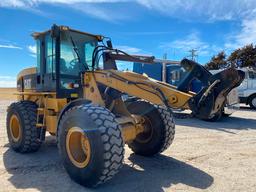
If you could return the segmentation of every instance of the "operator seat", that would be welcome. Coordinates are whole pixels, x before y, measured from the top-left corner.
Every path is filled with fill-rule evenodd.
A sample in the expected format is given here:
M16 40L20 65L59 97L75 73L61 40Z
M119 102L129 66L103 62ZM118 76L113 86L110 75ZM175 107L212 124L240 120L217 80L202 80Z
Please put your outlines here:
M65 59L61 58L60 59L60 73L64 73L65 74L68 70L68 68L67 68Z

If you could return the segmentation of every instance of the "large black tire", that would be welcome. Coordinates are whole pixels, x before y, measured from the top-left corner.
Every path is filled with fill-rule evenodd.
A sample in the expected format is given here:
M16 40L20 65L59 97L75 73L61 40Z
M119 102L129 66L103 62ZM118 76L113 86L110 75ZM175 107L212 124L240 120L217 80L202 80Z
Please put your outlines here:
M16 151L22 153L34 152L38 150L40 147L41 143L38 139L39 135L39 130L36 126L37 114L37 107L36 103L29 101L22 101L14 103L13 103L8 107L7 112L7 116L6 125L9 142L12 148ZM13 130L16 125L16 130L19 129L19 130L18 132L17 130L15 135Z
M171 111L166 108L162 106L154 105L148 102L141 100L128 104L127 108L131 114L140 115L144 117L145 121L145 131L137 135L134 141L128 143L128 145L132 150L136 154L146 156L151 156L162 152L170 146L173 141L175 133L175 125L173 115Z
M65 168L71 178L78 183L87 187L94 187L105 182L113 177L119 170L121 168L124 156L124 142L122 136L120 127L117 122L115 117L108 109L90 104L85 104L73 107L66 112L61 119L58 128L57 138L59 151ZM87 164L83 167L76 166L72 161L68 153L66 138L72 127L78 127L83 130L89 142L90 148L90 156Z
M248 102L250 106L251 109L256 109L256 94L255 94L251 96L250 96L248 100Z

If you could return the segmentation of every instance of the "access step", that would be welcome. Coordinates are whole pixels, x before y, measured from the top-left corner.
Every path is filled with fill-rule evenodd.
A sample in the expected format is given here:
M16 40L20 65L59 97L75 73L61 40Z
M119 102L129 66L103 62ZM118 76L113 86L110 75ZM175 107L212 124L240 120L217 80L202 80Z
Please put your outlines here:
M40 123L38 123L37 122L36 127L45 127L45 125Z

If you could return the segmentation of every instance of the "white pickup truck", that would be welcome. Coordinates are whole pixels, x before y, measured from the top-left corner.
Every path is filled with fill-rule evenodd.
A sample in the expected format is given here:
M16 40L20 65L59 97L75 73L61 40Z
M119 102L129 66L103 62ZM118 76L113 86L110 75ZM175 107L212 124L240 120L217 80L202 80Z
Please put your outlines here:
M245 72L245 78L244 80L238 88L238 94L240 101L240 103L244 103L248 105L253 109L256 109L256 71L252 69L248 68L243 68L245 69L241 69Z

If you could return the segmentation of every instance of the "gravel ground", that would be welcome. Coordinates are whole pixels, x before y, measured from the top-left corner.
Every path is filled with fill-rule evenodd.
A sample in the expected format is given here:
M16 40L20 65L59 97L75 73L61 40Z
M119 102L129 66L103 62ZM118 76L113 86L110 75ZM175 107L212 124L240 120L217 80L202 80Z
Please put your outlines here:
M230 192L241 191L256 192L256 112L252 111L245 107L228 118L224 118L221 122L212 123L194 119L176 119L176 136L174 142L171 147L162 154L151 158L140 157L135 155L126 147L124 167L121 169L120 173L109 182L93 190L85 188L71 181L61 164L55 141L53 137L48 136L45 143L39 151L33 154L18 154L9 149L5 125L6 109L10 101L0 101L0 187L0 191L85 191L148 191L201 191Z

